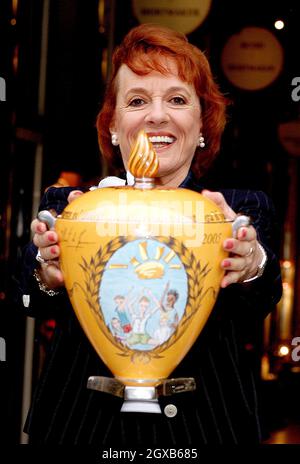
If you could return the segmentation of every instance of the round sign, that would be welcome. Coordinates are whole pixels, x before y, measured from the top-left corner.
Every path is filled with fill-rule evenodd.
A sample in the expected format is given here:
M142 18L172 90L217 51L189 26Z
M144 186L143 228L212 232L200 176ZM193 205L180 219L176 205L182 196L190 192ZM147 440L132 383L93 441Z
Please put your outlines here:
M300 156L300 120L292 121L280 124L278 130L279 139L283 147L290 155L295 156Z
M221 62L222 68L225 75L230 82L237 87L247 90L259 90L268 86L275 81L282 69L283 65L283 49L281 45L274 35L269 31L263 28L253 27L248 27L243 29L238 33L230 37L225 45L222 53Z
M154 23L169 27L185 34L190 33L202 24L209 12L212 0L185 0L183 3L182 0L132 0L133 12L140 23Z

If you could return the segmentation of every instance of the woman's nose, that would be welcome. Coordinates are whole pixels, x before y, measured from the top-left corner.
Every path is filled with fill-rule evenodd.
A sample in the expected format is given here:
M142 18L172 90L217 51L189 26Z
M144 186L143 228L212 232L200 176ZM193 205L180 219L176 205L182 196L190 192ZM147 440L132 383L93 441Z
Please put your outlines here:
M169 116L164 104L162 100L157 100L152 102L149 108L149 112L147 114L145 118L145 121L150 124L160 125L165 123L169 121Z

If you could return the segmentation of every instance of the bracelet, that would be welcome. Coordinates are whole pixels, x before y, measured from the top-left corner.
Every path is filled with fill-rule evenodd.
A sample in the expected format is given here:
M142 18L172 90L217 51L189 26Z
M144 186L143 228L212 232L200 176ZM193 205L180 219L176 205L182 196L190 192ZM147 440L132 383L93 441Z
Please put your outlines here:
M262 276L263 273L267 263L267 255L264 249L260 243L257 243L259 248L261 251L263 256L260 264L258 265L256 274L255 275L255 276L248 279L242 281L242 283L247 283L253 281Z
M36 268L33 273L33 275L37 282L40 290L50 296L55 296L59 295L60 292L48 288L46 284L42 281L37 268Z

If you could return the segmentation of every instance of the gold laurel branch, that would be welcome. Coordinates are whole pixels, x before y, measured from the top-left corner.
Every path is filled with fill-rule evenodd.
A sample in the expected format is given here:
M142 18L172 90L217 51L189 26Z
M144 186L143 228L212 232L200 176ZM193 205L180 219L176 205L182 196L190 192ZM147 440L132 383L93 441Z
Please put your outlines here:
M88 263L83 256L80 266L84 272L84 277L85 287L83 291L86 301L93 313L100 329L104 335L117 349L120 356L130 356L133 350L131 350L120 342L118 342L109 329L106 324L103 315L99 302L99 293L100 285L104 270L106 265L113 253L126 243L128 240L124 237L116 237L105 245L104 247L100 247L94 258L92 255Z
M137 237L134 236L122 237L118 237L107 243L105 247L97 253L96 258L97 256L96 262L98 274L98 283L96 286L96 291L92 289L90 285L88 285L89 290L92 291L93 296L95 296L95 300L89 305L93 310L101 330L105 336L118 350L118 354L123 357L131 356L131 360L134 362L139 359L146 363L150 362L151 359L158 359L162 357L159 353L164 350L156 348L150 351L145 351L133 350L129 347L116 340L105 323L101 309L98 301L99 295L99 289L102 276L106 264L114 252L126 243L137 240ZM153 239L162 241L170 246L174 242L178 243L178 247L182 245L177 239L162 237L153 237ZM191 262L196 263L194 256L190 256ZM186 247L180 249L180 253L185 248ZM142 356L141 353L145 353Z
M154 356L152 351L143 351L135 350L131 355L131 361L134 363L138 363L149 364L149 363Z
M96 255L91 257L88 264L82 256L83 263L82 268L87 270L85 273L85 277L86 295L89 305L93 310L97 318L101 320L105 325L102 313L102 311L99 311L99 304L98 300L99 296L99 288L102 276L107 262L113 253L121 246L122 246L123 242L119 237L117 237L109 242L103 247L100 247Z
M153 359L162 358L160 354L175 343L184 333L187 326L191 321L192 316L198 311L202 300L205 296L208 290L203 293L203 290L205 278L210 271L207 263L202 267L193 254L182 242L173 237L152 236L151 239L164 243L172 249L179 256L187 274L188 280L188 300L183 317L175 331L167 341L152 350L146 351L133 350L127 346L117 341L105 323L99 301L99 291L101 280L106 264L114 252L126 243L137 240L137 237L117 237L98 250L95 259L91 257L89 264L83 257L81 267L84 271L85 281L85 297L97 320L100 329L105 336L117 349L120 356L125 357L131 356L133 362L140 362L147 363Z

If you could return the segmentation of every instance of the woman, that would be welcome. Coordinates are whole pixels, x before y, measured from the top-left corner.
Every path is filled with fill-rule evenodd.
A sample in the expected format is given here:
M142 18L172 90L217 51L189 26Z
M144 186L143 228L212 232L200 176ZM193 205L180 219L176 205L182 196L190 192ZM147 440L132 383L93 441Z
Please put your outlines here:
M253 225L240 228L236 237L225 241L223 246L231 255L220 264L226 271L215 307L203 331L188 354L172 374L172 377L194 377L198 386L195 391L173 396L171 402L176 406L178 412L175 417L168 417L164 414L120 413L121 400L108 394L87 390L86 383L90 375L111 375L91 347L74 315L63 286L63 277L59 267L59 247L56 233L37 220L32 222L33 242L25 249L18 295L30 295L23 298L29 315L45 318L50 315L58 320L58 329L41 378L37 387L25 429L29 434L31 443L82 443L151 445L217 443L258 443L261 439L260 419L253 373L244 349L247 332L250 326L259 327L263 319L280 297L281 291L280 268L272 247L272 237L274 212L269 199L262 193L246 191L228 190L221 193L203 190L200 177L208 168L218 152L225 121L225 100L214 83L208 62L203 53L188 42L185 36L165 28L145 24L131 30L113 55L113 73L97 123L100 145L103 154L114 167L121 159L126 170L131 148L140 129L145 130L156 149L160 163L158 182L163 186L182 187L200 191L219 205L228 219L233 219L240 212L251 217ZM70 188L52 188L47 191L40 207L60 213L69 202L83 192ZM160 397L162 408L171 401L169 397Z

